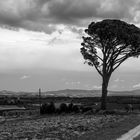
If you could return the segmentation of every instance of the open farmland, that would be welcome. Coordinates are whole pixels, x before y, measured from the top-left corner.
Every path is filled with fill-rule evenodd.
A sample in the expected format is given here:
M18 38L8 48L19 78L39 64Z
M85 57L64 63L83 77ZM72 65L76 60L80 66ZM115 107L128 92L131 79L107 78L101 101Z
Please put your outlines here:
M3 110L24 110L26 108L22 107L19 107L15 105L0 105L0 111Z
M119 113L107 114L102 114L102 112L97 113L93 112L75 113L67 113L57 114L45 115L39 116L39 101L37 97L31 96L33 97L28 97L20 98L23 104L19 106L13 105L1 105L1 110L5 110L7 113L5 121L1 122L0 127L0 140L76 140L80 140L88 134L90 135L92 134L91 138L95 136L97 132L102 132L105 128L109 128L108 132L112 132L110 131L118 125L114 126L116 123L123 122L126 120L129 122L129 119L133 119L130 114L139 114L140 104L140 96L109 96L107 99L107 107L109 111L116 111ZM100 97L73 98L73 97L46 97L41 99L41 103L48 103L52 101L55 103L56 107L63 103L68 103L73 102L74 104L81 105L84 107L93 107L95 110L100 108ZM125 106L130 103L134 105L134 111L131 113L126 113ZM121 133L115 137L119 137ZM111 134L114 135L116 134Z

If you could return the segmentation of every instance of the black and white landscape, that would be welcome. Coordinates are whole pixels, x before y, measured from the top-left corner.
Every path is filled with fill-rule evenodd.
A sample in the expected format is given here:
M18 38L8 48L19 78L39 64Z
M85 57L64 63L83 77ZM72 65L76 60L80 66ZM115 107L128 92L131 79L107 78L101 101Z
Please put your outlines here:
M99 140L110 140L119 138L123 134L140 123L140 57L140 0L48 0L0 0L0 140L88 140L92 139ZM139 138L139 132L135 137Z

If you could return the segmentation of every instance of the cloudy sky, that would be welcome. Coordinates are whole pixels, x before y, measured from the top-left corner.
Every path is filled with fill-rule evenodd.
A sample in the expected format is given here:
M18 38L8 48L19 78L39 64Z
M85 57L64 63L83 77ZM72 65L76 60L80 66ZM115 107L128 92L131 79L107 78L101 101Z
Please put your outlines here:
M84 61L80 52L80 44L82 41L81 37L85 28L86 28L91 21L96 21L108 18L120 19L136 25L140 28L140 0L0 0L0 90L27 91L36 91L39 87L45 91L71 88L78 89L101 89L101 78L93 67L91 67L84 65ZM131 90L140 88L140 59L133 58L127 61L119 67L117 71L112 75L109 87L110 90Z

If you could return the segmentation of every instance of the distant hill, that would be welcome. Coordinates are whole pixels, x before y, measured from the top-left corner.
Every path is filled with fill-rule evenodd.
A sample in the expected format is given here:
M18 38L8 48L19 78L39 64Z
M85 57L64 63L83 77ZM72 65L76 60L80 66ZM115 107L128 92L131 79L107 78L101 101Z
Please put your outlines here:
M68 97L100 97L101 95L101 90L88 90L72 89L64 89L66 90L50 91L40 93L43 95L41 96L52 96L57 97L61 96ZM17 92L11 91L4 90L0 91L0 96L23 96L25 97L28 96L26 97L31 96L38 96L38 92ZM108 95L111 96L140 96L140 88L139 90L127 91L108 91Z

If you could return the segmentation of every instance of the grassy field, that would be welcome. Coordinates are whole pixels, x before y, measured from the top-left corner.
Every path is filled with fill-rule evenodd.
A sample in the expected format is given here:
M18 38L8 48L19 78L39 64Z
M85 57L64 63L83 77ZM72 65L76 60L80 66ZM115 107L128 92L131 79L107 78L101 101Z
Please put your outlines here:
M0 126L0 140L11 139L17 140L30 139L35 140L35 139L39 140L41 139L43 140L48 138L52 139L53 138L59 140L75 140L79 139L80 140L80 138L84 140L84 137L88 135L92 137L94 137L91 135L95 134L103 129L107 127L111 127L111 125L125 120L129 117L125 115L122 116L118 115L106 115L108 116L102 115L82 115L84 114L76 115L66 115L62 114L64 115L50 116L39 117L35 118L25 119L18 120L20 119L11 120L3 122Z
M108 97L107 110L116 112L112 114L105 114L101 112L95 113L90 112L80 113L70 113L54 114L50 115L40 116L38 110L34 110L28 109L20 111L21 110L15 110L9 112L11 113L6 119L6 121L1 122L0 127L0 140L29 140L27 139L34 140L42 140L46 139L53 140L94 140L92 139L99 140L114 140L119 137L130 129L134 127L140 123L140 103L139 105L140 97L122 97ZM70 103L71 101L74 103L79 104L79 103L83 106L92 106L94 110L100 108L100 97L84 98L74 98L64 97L60 98L52 97L50 98L43 98L41 102L44 103L48 103L52 101L57 104L66 103ZM30 105L38 104L38 98L31 99L33 98L29 98L22 100L23 104L27 107L31 107ZM125 107L128 103L133 104L134 108L134 112L126 112ZM2 104L1 108L4 109L4 107L11 109L16 106L3 106ZM12 118L12 113L14 114Z
M131 114L121 115L95 115L73 114L51 115L43 116L39 116L28 118L24 118L20 119L18 118L10 120L6 120L6 121L0 124L0 140L31 140L84 140L114 140L120 136L136 126L140 123L140 115L135 113L129 113Z

